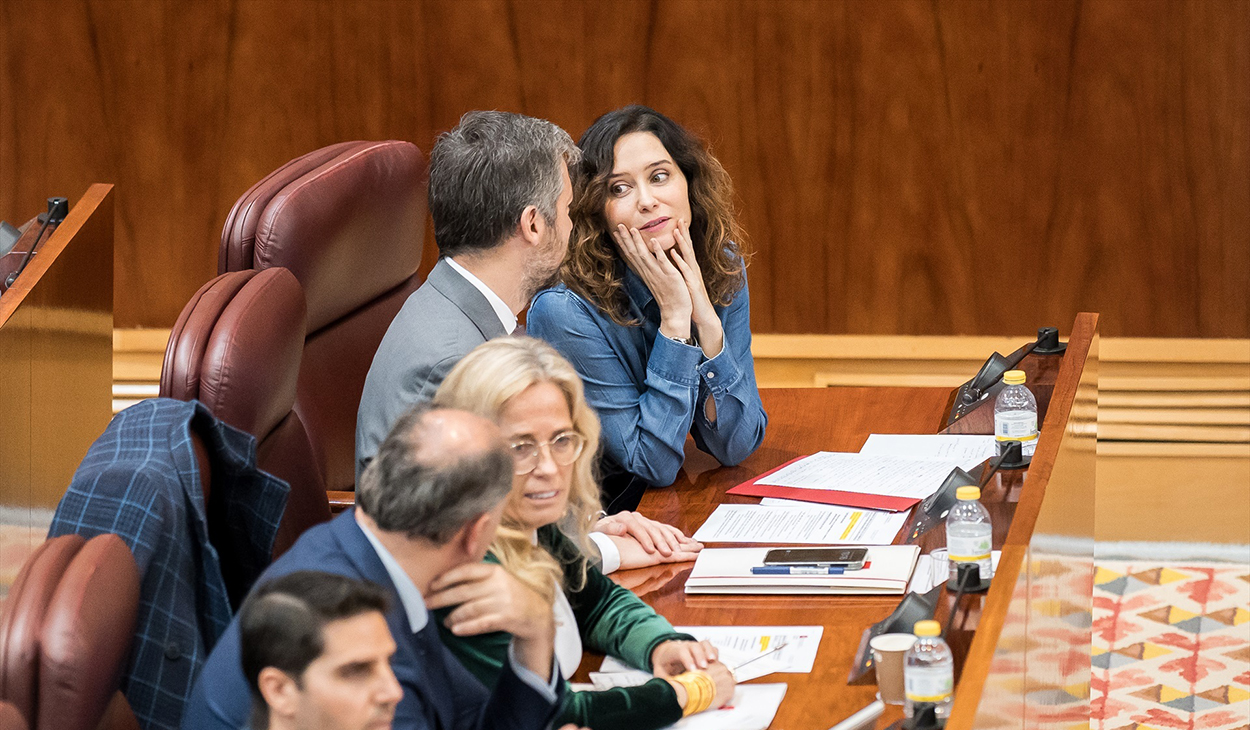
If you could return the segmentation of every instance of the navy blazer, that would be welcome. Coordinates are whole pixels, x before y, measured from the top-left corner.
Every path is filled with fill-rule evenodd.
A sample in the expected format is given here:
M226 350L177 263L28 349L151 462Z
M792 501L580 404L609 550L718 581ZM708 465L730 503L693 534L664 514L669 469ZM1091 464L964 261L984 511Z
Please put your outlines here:
M347 510L330 522L311 528L258 579L257 586L276 577L300 570L319 570L371 581L388 590L391 605L386 620L398 647L391 664L404 693L394 718L394 730L538 730L549 725L561 701L564 683L557 683L557 702L553 705L516 675L510 664L506 665L492 693L460 664L439 639L433 616L424 628L414 634L387 571L354 517L354 510ZM189 698L182 725L185 730L237 730L247 725L251 705L250 692L241 668L237 617L213 650Z
M129 663L122 678L122 690L144 730L176 730L195 675L231 619L233 598L239 601L268 563L288 492L286 483L255 468L255 438L216 419L203 404L159 398L145 400L119 413L89 449L57 508L48 536L119 534L131 549L141 576L139 615ZM209 526L192 433L198 436L209 454L215 525Z

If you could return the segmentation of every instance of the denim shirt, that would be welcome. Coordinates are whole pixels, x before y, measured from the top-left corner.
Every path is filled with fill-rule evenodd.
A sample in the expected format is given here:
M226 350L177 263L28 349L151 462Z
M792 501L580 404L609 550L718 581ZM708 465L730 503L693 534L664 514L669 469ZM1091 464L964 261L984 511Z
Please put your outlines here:
M715 307L725 332L722 352L708 360L699 347L681 344L659 333L660 309L650 291L633 271L624 266L624 287L631 316L642 323L636 326L620 326L596 306L561 284L536 294L527 316L527 333L550 343L574 365L584 381L586 399L597 412L602 424L602 444L606 457L654 487L673 484L683 460L686 434L691 433L698 448L714 456L722 465L736 465L761 445L767 421L755 380L749 321L749 296L746 283L727 307ZM709 422L705 413L706 398L714 398L717 421Z

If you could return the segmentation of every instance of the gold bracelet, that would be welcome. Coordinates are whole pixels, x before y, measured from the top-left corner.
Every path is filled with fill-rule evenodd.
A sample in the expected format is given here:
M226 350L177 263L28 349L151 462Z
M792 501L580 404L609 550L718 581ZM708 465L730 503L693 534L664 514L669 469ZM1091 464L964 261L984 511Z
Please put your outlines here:
M687 699L683 709L683 718L701 712L710 707L715 697L715 684L708 673L698 671L687 671L669 678L680 684L686 691Z
M716 694L716 687L714 682L709 673L700 671L696 673L696 680L704 685L706 694L706 700L704 705L699 711L708 709L715 700Z

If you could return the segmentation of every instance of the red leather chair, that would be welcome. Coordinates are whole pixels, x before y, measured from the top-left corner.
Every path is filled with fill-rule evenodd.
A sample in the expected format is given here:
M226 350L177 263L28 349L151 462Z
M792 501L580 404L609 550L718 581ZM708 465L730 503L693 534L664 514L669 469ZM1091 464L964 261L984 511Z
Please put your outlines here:
M383 335L408 295L420 285L417 272L421 259L427 213L427 166L420 149L404 141L341 143L312 152L276 170L245 193L231 210L223 231L218 272L283 267L291 271L303 287L307 302L308 324L295 408L305 425L328 490L354 489L356 416L365 377Z
M87 540L75 534L54 538L41 545L22 567L0 614L0 700L10 704L28 727L38 730L137 730L138 723L118 688L134 635L139 599L139 575L130 551L120 537L106 534Z
M6 702L0 701L0 730L29 730L29 727L24 717L17 709L14 705Z
M325 485L300 415L294 409L306 329L306 301L298 280L284 268L226 273L205 284L185 306L170 334L161 375L160 396L184 400L200 400L221 420L257 437L257 467L287 482L291 489L274 547L274 556L283 553L306 528L330 518ZM204 485L211 523L213 511L207 478Z

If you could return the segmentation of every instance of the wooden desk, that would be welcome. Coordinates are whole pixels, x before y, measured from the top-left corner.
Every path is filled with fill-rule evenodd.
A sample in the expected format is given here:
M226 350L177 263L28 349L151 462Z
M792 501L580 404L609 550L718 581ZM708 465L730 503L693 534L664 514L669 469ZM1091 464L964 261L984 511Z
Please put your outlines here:
M989 594L967 597L957 617L963 630L951 632L957 675L956 700L948 728L1079 726L1088 716L1090 609L1092 585L1094 443L1097 384L1097 316L1080 314L1069 337L1068 353L1044 361L1026 360L1023 368L1035 374L1047 414L1030 470L1000 473L988 484L982 498L993 514L995 547L1004 551ZM857 451L870 433L934 433L943 429L951 391L932 388L830 388L763 390L762 397L770 418L766 439L758 451L738 467L722 468L688 443L686 465L672 488L649 491L639 511L693 533L720 503L759 501L725 494L727 489L793 458L820 450ZM773 674L756 682L785 682L790 686L772 727L777 730L824 730L872 701L876 686L846 686L849 669L863 629L889 615L899 597L746 596L685 595L683 588L691 563L623 572L615 577L676 625L823 625L825 633L811 674ZM920 539L925 552L944 545L945 533L939 526ZM938 618L945 623L951 605L949 596L938 608ZM880 725L902 717L899 709L889 707ZM599 662L589 658L582 666L579 680Z

